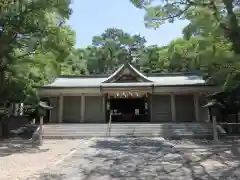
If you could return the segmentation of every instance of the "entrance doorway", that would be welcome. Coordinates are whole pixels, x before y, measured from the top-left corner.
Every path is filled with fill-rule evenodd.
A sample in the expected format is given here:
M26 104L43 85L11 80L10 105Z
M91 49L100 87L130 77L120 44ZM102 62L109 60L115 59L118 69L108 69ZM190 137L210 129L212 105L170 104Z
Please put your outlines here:
M143 96L145 97L131 98L116 98L110 97L112 98L108 99L108 103L107 122L109 122L110 111L111 113L112 111L112 122L114 123L121 122L128 123L145 122L149 122L150 118L149 119L148 101L147 97Z

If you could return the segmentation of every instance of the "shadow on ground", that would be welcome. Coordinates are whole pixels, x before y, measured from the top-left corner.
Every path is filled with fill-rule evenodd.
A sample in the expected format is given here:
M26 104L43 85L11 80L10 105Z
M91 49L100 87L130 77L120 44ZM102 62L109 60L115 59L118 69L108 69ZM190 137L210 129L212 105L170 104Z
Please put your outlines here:
M43 180L68 180L65 175L64 173L43 173L38 177L36 178L36 177L31 178L31 180L35 179L36 180L38 178L38 179Z
M239 147L233 145L229 147L213 148L201 148L197 149L185 148L177 149L166 141L162 140L143 138L115 138L110 139L97 139L87 148L81 150L53 170L51 170L47 173L40 174L39 180L73 180L77 179L86 180L93 180L97 179L110 180L129 180L133 179L140 180L211 180L228 179L235 180L240 179L240 156Z
M22 139L18 138L20 139L12 139L4 140L0 141L0 157L9 156L13 154L20 153L36 153L45 152L49 150L47 149L41 149L37 146L33 146L33 144L29 141L31 140Z
M229 148L209 148L207 151L198 153L198 157L192 157L185 153L186 149L177 150L170 144L166 143L166 141L141 138L129 139L121 138L117 140L98 140L94 146L92 147L101 151L91 159L91 157L88 158L94 163L94 158L103 159L111 164L107 167L103 166L99 166L86 173L86 179L94 174L102 176L110 175L112 178L125 179L135 178L138 179L182 179L203 180L203 179L210 180L216 180L220 178L225 178L240 179L240 156L239 147L233 145ZM236 166L228 169L216 167L209 170L204 167L203 163L210 159L213 161L217 161L229 168L229 162L237 161ZM114 151L119 153L114 154L109 153L100 153L104 148L105 151ZM197 151L197 149L192 149L192 151ZM230 151L230 153L225 153L226 151ZM121 155L117 156L120 152ZM236 172L237 169L239 172Z

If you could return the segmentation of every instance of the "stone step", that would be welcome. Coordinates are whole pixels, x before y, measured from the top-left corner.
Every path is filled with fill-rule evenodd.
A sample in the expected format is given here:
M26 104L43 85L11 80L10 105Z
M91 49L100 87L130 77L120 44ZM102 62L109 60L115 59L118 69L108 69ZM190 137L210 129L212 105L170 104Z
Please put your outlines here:
M198 134L200 135L205 134L211 134L210 132L202 133L185 132L183 133L170 133L154 132L133 132L135 133L129 132L110 132L110 135L136 135L147 134L152 135L150 134L155 135L178 135L193 134L191 135ZM48 136L65 135L93 135L93 136L104 135L108 134L107 132L101 133L85 132L81 133L45 133L44 136Z
M113 133L153 133L170 134L176 134L193 133L203 134L206 133L213 133L210 131L200 131L202 132L194 131L180 131L176 132L164 131L133 131L135 132L131 131L127 131L125 130L119 131L115 131L114 130L110 131L111 135ZM95 131L88 131L74 132L68 131L70 132L60 132L62 131L56 132L45 132L45 131L42 133L47 134L71 134L69 133L73 134L77 134L92 133L98 134L107 133L108 131L99 132Z
M195 128L199 130L202 130L209 129L211 128L206 128L192 127L188 128L190 127L176 127L172 128L166 127L126 127L122 126L122 128L121 126L117 127L113 126L109 128L114 129L123 129L121 128L127 129L154 129L158 130L159 128L159 130L164 129L173 129L171 130L178 129L188 129ZM110 129L106 127L90 128L92 127L84 128L81 127L77 128L70 128L66 127L56 128L48 128L44 127L44 129L51 130L60 130L58 129L65 130L78 130L80 129L87 130L91 129L90 130L94 129L92 130L106 129Z
M126 125L113 125L110 127L119 128L123 128L121 127L130 128L167 128L171 129L178 128L194 128L205 129L209 127L199 126L192 126L194 125L190 126L154 126L144 125L140 126L134 125L136 126ZM69 129L79 129L79 128L83 129L87 128L85 129L93 129L108 128L108 126L104 125L106 126L94 126L90 125L86 126L51 126L45 125L44 128L47 129L54 129L58 128Z
M156 134L154 135L158 134L167 135L169 134L173 135L171 134L175 135L174 134L178 135L191 134L211 134L211 132L199 132L201 133L195 132L183 132L175 133L171 133L155 132L157 131L153 132L149 132L145 131L147 132L140 131L132 133L133 132L125 132L127 131L119 132L115 132L114 131L110 132L111 135L118 134ZM47 135L76 135L89 134L87 135L93 134L95 136L103 134L104 135L109 133L105 132L102 133L98 132L90 132L74 133L64 133L58 132L60 133L44 133L45 137Z
M167 137L180 136L178 137L187 136L208 136L213 135L209 133L201 134L188 133L182 134L170 134L154 133L133 133L135 134L129 133L110 133L110 135L106 134L107 133L100 134L84 133L82 134L46 134L42 137L56 137L61 136L66 137L71 136L75 137L74 136L93 137L99 137L112 136L110 137L119 136L130 136L128 137L137 136L147 136L152 137L150 136L157 137Z
M209 126L202 123L181 123L183 124L177 123L163 123L153 124L147 123L135 124L129 123L123 124L115 124L115 123L111 125L110 137L125 136L130 137L135 136L139 136L160 137L158 136L167 137L191 137L196 136L201 137L212 136L212 130ZM91 137L103 137L109 135L108 130L108 124L50 124L48 125L44 125L44 134L43 134L45 138L70 138Z
M159 124L155 123L142 123L136 124L138 123L132 124L128 123L122 124L113 123L110 125L115 125L124 126L122 125L129 126L204 126L208 124L202 123L197 123L199 124L193 123L175 123L177 124L171 123L157 123ZM76 124L72 123L74 124L68 123L70 124L66 124L62 123L64 124L45 124L50 127L52 126L56 126L54 127L59 126L59 127L62 126L67 126L71 127L82 126L80 127L86 126L90 126L88 125L95 126L108 126L108 124L107 123L103 124L89 123Z
M110 126L119 127L170 127L168 128L179 127L205 127L204 125L134 125L122 124L124 125L117 124L113 124ZM68 128L84 128L93 127L97 128L102 127L108 127L108 125L100 125L98 126L94 125L90 125L90 124L86 126L74 126L76 125L68 126L63 125L61 126L54 126L44 125L44 127L51 128L59 128L63 127Z
M81 135L55 135L57 136L51 135L45 136L42 138L47 139L80 139L84 138L99 137L156 137L173 138L177 138L175 139L184 138L212 138L212 134L194 135L190 134L180 135L182 136L176 135L166 136L159 134L160 135L145 134L135 135L117 134L111 134L110 136L102 135L95 136L93 135L83 134Z
M161 125L163 124L159 125L151 124L152 125L146 124L143 125L139 124L140 125L136 124L133 125L129 124L112 124L111 127L130 127L132 128L137 127L141 127L148 128L146 127L155 128L186 128L193 127L206 128L208 127L200 124L198 125ZM63 124L61 125L44 125L44 128L67 128L71 129L86 128L108 128L108 125L94 125L90 124L84 125L76 125L74 124L70 126L68 125Z
M136 132L134 133L139 132L153 132L170 133L182 133L186 132L203 133L209 133L207 132L211 133L213 131L208 130L204 131L190 130L192 131L188 130L181 130L175 131L161 130L163 131L155 130L135 130L133 131L124 129L118 130L111 129L110 131L111 133L118 132L127 132L131 133ZM74 134L79 133L85 133L89 132L102 133L96 130L94 131L95 130L81 131L60 131L62 130L56 131L48 131L44 130L43 133L60 133L58 132L65 133L70 133ZM106 132L109 130L104 130L106 131L102 131L102 132Z
M162 132L189 132L187 131L196 132L212 132L212 130L210 129L201 130L193 129L190 130L186 129L157 129L145 128L139 129L141 128L131 129L122 128L114 129L116 128L111 128L110 131L112 132L119 132L123 131L134 132L138 131L145 132L157 131ZM44 129L44 133L53 132L51 133L58 132L67 133L72 132L70 133L85 132L91 131L98 132L100 131L105 132L110 130L107 129L80 129L76 130L62 129L47 129L49 130Z
M117 127L123 128L121 127L130 128L159 128L157 129L164 128L171 128L169 129L178 128L192 128L192 127L194 128L205 129L209 127L197 126L131 126L121 125L123 126L117 125L113 125L111 127L119 128ZM77 129L82 128L80 129L88 128L86 129L93 128L95 129L96 127L97 129L102 128L108 128L108 126L95 126L95 127L90 125L88 126L70 127L66 126L58 127L50 127L45 125L44 128L49 128L50 130L50 128L54 129L57 128L72 129Z

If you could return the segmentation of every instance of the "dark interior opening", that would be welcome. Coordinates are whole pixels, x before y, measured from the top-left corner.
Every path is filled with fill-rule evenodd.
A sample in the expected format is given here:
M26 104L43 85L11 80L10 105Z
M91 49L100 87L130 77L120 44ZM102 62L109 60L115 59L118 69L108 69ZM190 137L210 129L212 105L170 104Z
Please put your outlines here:
M112 113L112 122L147 122L149 121L148 112L148 103L146 108L147 99L144 97L141 98L113 98L109 99L110 108L109 112L110 110ZM108 120L106 121L109 121L109 117Z

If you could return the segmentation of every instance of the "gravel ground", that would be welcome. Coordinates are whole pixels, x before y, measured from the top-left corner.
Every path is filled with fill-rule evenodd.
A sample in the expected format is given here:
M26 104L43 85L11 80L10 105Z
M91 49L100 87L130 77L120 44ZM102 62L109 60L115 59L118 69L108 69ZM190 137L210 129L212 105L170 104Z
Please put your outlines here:
M73 155L54 167L47 169L28 178L27 180L110 180L219 180L223 179L228 180L240 180L240 150L238 146L226 147L213 147L209 148L196 144L194 149L192 148L181 146L183 148L178 148L169 141L159 138L131 138L125 139L107 138L98 138L81 144Z
M175 145L197 145L195 144L202 145L211 145L212 143L212 141L207 139L189 139L177 140L167 139L167 141Z
M35 173L41 171L45 168L49 168L54 165L54 163L62 159L68 154L79 146L82 142L82 140L44 140L44 145L40 148L33 148L30 143L26 143L26 140L16 139L11 139L13 140L3 141L0 142L0 180L23 180Z
M185 138L180 140L166 139L166 140L171 143L175 145L204 145L202 146L207 145L213 145L213 141L208 139L187 139ZM230 139L220 139L220 142L223 144L233 144L240 143L239 139L234 139L228 138Z

